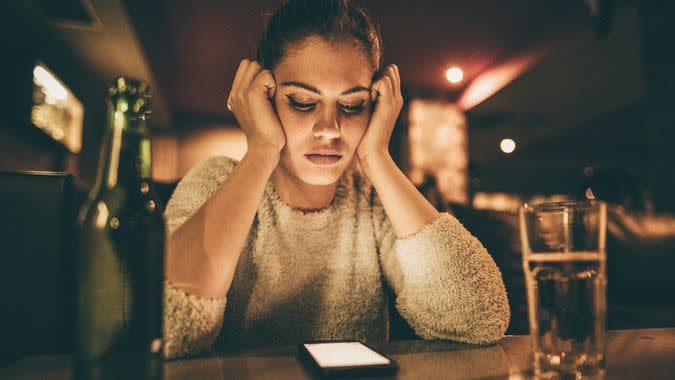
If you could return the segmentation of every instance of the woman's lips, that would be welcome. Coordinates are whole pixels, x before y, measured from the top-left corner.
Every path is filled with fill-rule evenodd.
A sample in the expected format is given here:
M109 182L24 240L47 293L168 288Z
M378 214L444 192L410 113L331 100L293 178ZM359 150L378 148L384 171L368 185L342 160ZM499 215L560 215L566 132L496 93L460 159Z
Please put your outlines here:
M306 154L305 157L311 162L318 165L331 165L337 163L342 157L341 155L329 154L324 155L322 154Z

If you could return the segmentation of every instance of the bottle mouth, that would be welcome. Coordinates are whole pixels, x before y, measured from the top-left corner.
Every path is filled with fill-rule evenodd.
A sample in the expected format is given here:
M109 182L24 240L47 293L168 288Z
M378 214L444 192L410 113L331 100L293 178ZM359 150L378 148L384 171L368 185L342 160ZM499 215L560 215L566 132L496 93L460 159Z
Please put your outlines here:
M144 81L132 78L124 77L119 77L113 81L110 86L110 95L115 95L121 93L126 93L132 95L141 94L145 95L149 95L150 91L148 84Z
M151 103L150 94L150 89L146 82L140 80L124 77L119 77L112 82L109 88L109 96L110 106L117 112L121 112L133 118L144 120L149 116Z

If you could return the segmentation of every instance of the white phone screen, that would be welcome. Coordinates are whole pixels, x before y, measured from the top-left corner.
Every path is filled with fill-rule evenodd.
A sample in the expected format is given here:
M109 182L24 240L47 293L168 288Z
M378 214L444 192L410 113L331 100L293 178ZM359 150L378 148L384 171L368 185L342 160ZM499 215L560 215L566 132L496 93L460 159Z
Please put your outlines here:
M390 360L364 345L359 342L331 342L329 343L308 343L304 344L307 350L317 362L319 366L323 368L357 366L380 365L390 364Z

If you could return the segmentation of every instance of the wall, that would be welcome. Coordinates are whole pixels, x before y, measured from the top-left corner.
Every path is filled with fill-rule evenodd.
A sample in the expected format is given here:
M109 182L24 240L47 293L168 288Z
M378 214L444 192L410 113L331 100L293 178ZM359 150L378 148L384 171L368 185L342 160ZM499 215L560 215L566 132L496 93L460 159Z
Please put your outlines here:
M153 178L160 182L171 182L181 179L196 164L201 160L216 155L223 155L240 160L246 152L246 139L242 130L238 128L229 126L210 126L212 127L200 128L178 132L157 134L153 136Z

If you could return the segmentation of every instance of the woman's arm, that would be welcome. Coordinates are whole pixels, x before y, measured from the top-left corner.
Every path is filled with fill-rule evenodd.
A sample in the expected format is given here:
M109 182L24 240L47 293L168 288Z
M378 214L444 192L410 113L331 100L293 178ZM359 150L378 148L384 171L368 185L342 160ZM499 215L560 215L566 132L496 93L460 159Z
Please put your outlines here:
M255 149L249 150L225 181L191 217L170 234L166 261L166 279L176 288L203 298L224 298L231 284L238 259L246 240L267 182L279 159L279 153L269 150Z
M397 167L388 152L387 148L396 119L402 106L398 68L392 64L373 87L379 96L370 123L357 151L361 167L375 189L373 208L374 224L384 276L395 292L397 309L421 337L450 339L474 343L491 343L501 338L508 325L510 314L505 288L499 270L485 248L453 217L446 213L439 214Z
M166 282L164 298L164 354L169 358L200 352L210 347L218 335L222 326L227 293L231 285L239 256L244 247L267 182L279 160L281 150L285 144L284 131L270 101L275 92L275 82L270 70L261 70L260 64L244 59L238 68L227 105L235 115L247 138L248 151L237 165L232 160L222 157L208 159L195 166L179 184L167 206L166 215L169 234L166 256Z
M448 339L478 344L492 343L500 339L508 327L510 316L507 295L500 272L493 259L479 241L466 230L456 218L446 213L441 213L439 217L415 234L398 240L384 209L375 195L374 210L374 225L379 247L380 261L385 279L395 292L397 309L419 336L428 339Z
M165 215L170 238L167 253L167 279L164 295L164 317L165 357L170 358L192 354L209 349L222 328L223 319L226 303L225 290L209 290L209 286L219 287L229 285L232 279L241 248L237 248L238 243L244 245L255 214L256 204L238 201L242 194L248 194L254 200L262 194L266 182L265 158L253 148L239 163L226 157L212 157L195 165L179 184L167 206ZM218 245L224 243L230 246L220 249ZM206 239L207 235L216 239Z
M365 174L377 190L387 213L399 238L405 237L415 233L438 217L438 212L419 192L398 168L388 153L388 146L395 123L403 104L400 86L400 77L397 65L390 65L383 72L382 77L372 84L373 109L368 127L357 149L359 162Z
M234 114L246 136L248 148L246 155L218 190L184 223L170 235L166 263L167 279L177 288L201 297L212 298L223 298L229 290L240 253L245 243L259 203L267 182L280 159L280 153L285 145L285 133L270 99L275 95L276 83L270 70L263 70L257 62L243 59L237 71L227 105Z
M403 174L390 157L372 157L372 161L365 162L362 167L379 196L381 211L377 222L379 226L381 263L385 277L396 293L396 305L401 314L421 337L447 339L476 343L491 343L502 337L508 325L510 314L505 288L499 270L491 257L479 241L474 237L452 216L446 213L439 214Z
M396 234L397 238L404 238L413 235L432 222L439 216L439 212L430 204L401 171L387 152L377 155L371 155L359 162L365 174L373 185L377 192Z

